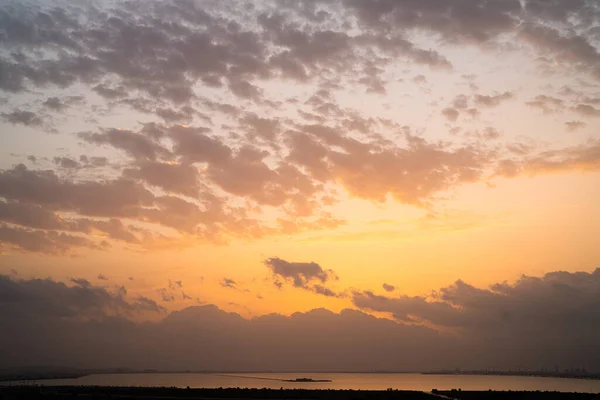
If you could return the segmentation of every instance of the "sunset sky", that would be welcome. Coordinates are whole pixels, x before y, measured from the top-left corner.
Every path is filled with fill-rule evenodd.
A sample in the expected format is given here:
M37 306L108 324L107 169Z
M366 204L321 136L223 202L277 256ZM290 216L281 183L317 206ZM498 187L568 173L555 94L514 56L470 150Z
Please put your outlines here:
M539 322L567 323L563 317L600 326L600 182L600 3L593 0L513 0L83 1L8 1L0 3L0 276L0 310L24 313L15 299L46 299L71 290L99 295L91 308L68 305L76 297L55 297L56 304L77 312L159 323L181 313L218 308L249 320L273 313L288 316L323 307L336 315L347 308L433 334L460 336L481 316L509 312L516 319L540 318ZM555 304L553 315L541 316L537 306ZM590 335L592 327L579 325L579 340ZM578 349L598 352L599 347Z

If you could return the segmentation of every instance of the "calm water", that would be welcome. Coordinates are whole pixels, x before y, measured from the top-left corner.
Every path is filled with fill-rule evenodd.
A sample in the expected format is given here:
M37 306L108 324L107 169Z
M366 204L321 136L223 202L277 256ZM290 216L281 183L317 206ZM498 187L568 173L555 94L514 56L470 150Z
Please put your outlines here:
M432 375L392 373L371 374L367 373L267 373L235 374L235 376L225 376L217 374L187 373L167 373L141 374L96 374L74 379L43 380L35 383L46 385L88 385L111 386L158 386L204 388L229 387L252 388L270 388L345 389L380 390L390 388L404 390L416 390L429 391L434 388L441 389L460 388L464 390L531 390L575 392L600 393L600 380L587 380L552 378L492 376L444 375ZM272 379L294 379L300 377L306 377L314 379L331 379L330 383L298 383L277 381Z

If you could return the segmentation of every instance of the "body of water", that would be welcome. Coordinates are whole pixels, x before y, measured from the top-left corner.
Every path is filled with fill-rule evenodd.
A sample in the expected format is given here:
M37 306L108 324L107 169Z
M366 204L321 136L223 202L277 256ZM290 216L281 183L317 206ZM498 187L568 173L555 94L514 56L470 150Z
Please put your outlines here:
M600 380L593 380L535 377L515 376L449 375L426 375L415 373L258 373L236 374L188 373L130 373L126 374L95 374L73 379L36 380L36 384L52 386L75 385L119 386L155 386L203 388L214 388L223 387L287 389L299 388L312 389L330 389L383 390L387 389L431 391L433 389L446 390L455 388L465 390L530 390L594 393L600 393ZM279 380L294 379L302 377L325 380L329 379L333 382L316 382L312 383L286 382Z

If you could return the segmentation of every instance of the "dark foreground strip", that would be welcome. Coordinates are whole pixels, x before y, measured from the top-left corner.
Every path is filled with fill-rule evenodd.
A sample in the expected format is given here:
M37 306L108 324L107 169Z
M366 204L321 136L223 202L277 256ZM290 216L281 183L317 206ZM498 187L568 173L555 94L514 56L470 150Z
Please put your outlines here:
M259 389L241 389L237 388L219 389L190 389L155 387L87 387L83 386L61 387L33 386L12 386L8 387L0 387L0 400L26 400L51 399L56 400L65 399L124 400L167 399L226 400L441 400L442 398L456 400L600 400L600 394L559 393L555 392L541 392L445 391L436 391L432 393L393 390L379 391L355 390Z

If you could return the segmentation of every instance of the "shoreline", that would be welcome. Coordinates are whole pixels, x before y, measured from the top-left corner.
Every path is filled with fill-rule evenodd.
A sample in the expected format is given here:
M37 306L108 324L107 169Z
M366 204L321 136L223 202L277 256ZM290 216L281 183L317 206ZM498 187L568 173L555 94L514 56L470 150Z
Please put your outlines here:
M42 399L70 399L74 397L91 398L109 398L113 400L128 399L144 400L149 399L191 399L204 400L219 399L284 400L350 400L437 400L441 398L449 400L510 400L514 399L525 400L589 400L600 399L600 393L577 393L545 391L462 391L458 389L439 391L434 389L430 392L402 390L358 390L304 389L260 389L220 388L212 389L200 388L196 389L167 387L117 387L95 386L12 386L0 387L0 400L24 398L33 400Z

